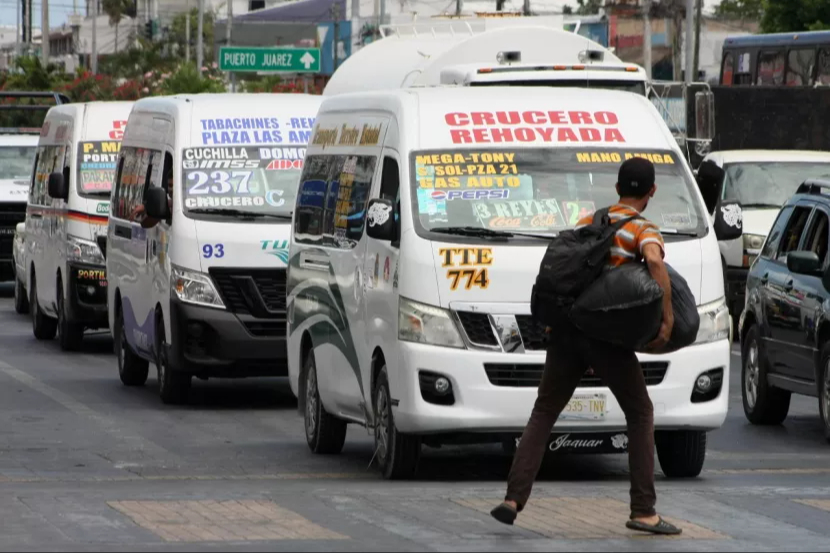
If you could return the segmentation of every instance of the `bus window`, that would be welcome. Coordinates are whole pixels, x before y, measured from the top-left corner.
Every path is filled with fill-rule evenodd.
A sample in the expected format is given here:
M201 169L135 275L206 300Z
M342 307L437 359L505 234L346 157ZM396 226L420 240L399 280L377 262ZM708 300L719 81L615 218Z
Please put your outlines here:
M784 75L785 57L783 52L761 52L758 59L758 70L757 85L766 85L779 86L784 84Z
M830 85L830 49L826 48L822 48L819 53L818 66L818 75L817 80L818 84L825 86Z
M751 52L743 52L738 55L738 59L737 70L734 77L734 85L752 85L752 73Z
M734 64L734 56L732 52L727 52L724 57L722 73L721 84L726 86L730 86L733 84Z
M813 49L795 49L789 51L788 60L788 65L786 82L787 86L812 86L814 82L813 77L813 71L816 59L816 51Z

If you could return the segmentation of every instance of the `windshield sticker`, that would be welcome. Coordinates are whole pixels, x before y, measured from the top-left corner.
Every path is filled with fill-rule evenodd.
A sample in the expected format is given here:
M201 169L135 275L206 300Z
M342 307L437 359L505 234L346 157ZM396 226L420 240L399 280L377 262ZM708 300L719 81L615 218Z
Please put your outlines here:
M576 226L580 220L590 216L596 211L595 203L591 201L563 201L562 206L567 222L568 226Z
M515 152L471 152L464 153L421 155L416 156L417 177L420 189L461 188L500 188L520 186L519 172L515 162Z
M383 128L382 122L375 124L364 124L360 126L344 124L339 127L329 128L319 127L315 133L311 143L324 148L334 146L376 146L379 144Z
M462 283L466 291L476 287L486 291L490 284L488 268L493 262L493 253L492 248L463 248L443 248L438 251L442 261L442 267L447 269L446 275L450 281L450 289L455 292Z
M675 161L671 153L647 153L617 152L578 152L575 157L579 163L622 163L622 161L631 159L637 157L647 159L656 165L668 164L674 165Z
M450 136L454 144L493 143L536 142L557 143L602 142L610 143L626 141L618 127L619 119L615 113L606 111L591 112L577 111L507 111L487 112L449 113L444 116L445 122L450 128Z
M491 228L536 228L543 227L560 228L565 226L565 219L560 209L559 204L556 199L552 198L544 201L525 200L501 202L482 202L474 204L474 209L483 227Z
M664 226L675 229L679 227L688 227L691 223L691 215L688 212L684 213L666 213L662 214L662 219Z
M92 193L107 192L111 190L121 146L121 141L99 141L97 142L85 142L80 145L79 152L79 165L80 187L82 193Z
M300 144L307 145L311 137L314 122L314 118L283 118L282 122L275 117L223 118L201 119L200 124L201 137L204 144L214 145L227 144L276 144L281 143Z
M448 191L434 190L428 193L432 200L437 201L444 200L451 201L456 199L467 200L498 199L507 199L511 191L507 189L498 189L496 190L452 190Z
M293 206L300 169L275 171L267 169L274 161L303 162L306 148L276 147L203 147L184 149L183 154L183 174L184 204L186 209L235 208L248 208L247 211L268 213L276 211L288 215Z

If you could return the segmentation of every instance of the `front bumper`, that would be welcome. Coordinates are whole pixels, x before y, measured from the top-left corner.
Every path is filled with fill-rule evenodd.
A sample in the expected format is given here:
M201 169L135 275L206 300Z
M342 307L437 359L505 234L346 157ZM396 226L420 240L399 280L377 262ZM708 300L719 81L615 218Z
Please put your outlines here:
M462 433L522 433L537 397L537 388L500 387L491 383L484 368L485 363L544 364L544 353L510 354L452 349L399 342L398 370L393 378L392 389L396 425L401 432L419 434ZM715 430L723 425L728 411L730 346L726 339L715 343L692 346L674 354L659 356L640 355L642 362L668 362L668 369L661 383L648 388L654 407L655 429L660 430ZM570 421L557 423L553 432L620 432L626 429L625 415L608 388L578 388L577 393L606 393L607 411L604 421ZM454 405L437 405L426 401L422 396L418 371L427 371L445 376L450 380L455 398ZM698 375L714 369L723 369L723 381L720 393L714 400L693 404L691 397Z
M66 270L68 277L65 307L67 320L74 323L79 323L90 328L105 328L109 327L107 305L107 286L106 267L87 264L73 263L68 263Z
M285 320L259 319L252 316L239 315L223 310L184 303L176 299L171 299L171 322L172 338L169 352L172 369L199 376L227 378L265 376L287 376L287 366Z

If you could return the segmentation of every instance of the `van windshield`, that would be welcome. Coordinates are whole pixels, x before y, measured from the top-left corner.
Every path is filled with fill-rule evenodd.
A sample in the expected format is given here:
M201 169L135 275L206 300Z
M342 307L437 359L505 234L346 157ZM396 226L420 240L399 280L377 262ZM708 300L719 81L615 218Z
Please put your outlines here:
M705 221L694 187L681 159L670 151L636 151L600 149L501 149L485 150L423 151L412 154L414 220L422 232L451 227L467 227L538 234L554 233L574 227L580 219L617 202L616 184L619 167L625 159L636 156L646 157L654 162L657 176L657 190L644 215L669 233L701 235L705 228Z
M114 182L117 163L121 145L120 141L96 141L94 142L81 142L78 147L78 190L80 194L91 196L109 196Z
M811 178L830 179L830 162L819 163L803 162L771 162L751 163L747 162L728 164L724 167L726 174L723 193L724 199L740 201L743 207L777 209L788 201L802 183Z
M225 217L237 217L241 215L290 217L295 203L299 178L302 171L306 148L302 147L251 146L247 147L210 147L188 148L183 151L183 193L185 213Z
M27 180L31 178L36 146L5 146L0 148L0 180Z

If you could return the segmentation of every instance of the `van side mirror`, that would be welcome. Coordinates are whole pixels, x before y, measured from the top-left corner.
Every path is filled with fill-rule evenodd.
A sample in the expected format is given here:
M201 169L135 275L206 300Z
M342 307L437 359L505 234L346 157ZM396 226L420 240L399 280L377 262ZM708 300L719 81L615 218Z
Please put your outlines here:
M367 212L367 232L368 236L377 240L392 242L397 239L393 204L389 199L373 199L369 202Z
M710 214L714 213L715 208L718 204L721 195L725 171L710 159L701 163L697 171L696 176L697 183L702 195L707 208Z
M145 201L145 210L147 215L153 219L162 220L168 219L170 215L167 193L163 188L154 187L147 190Z
M695 95L695 117L696 115L695 137L697 140L710 141L714 139L715 131L715 104L714 93L710 90L697 92Z
M720 203L717 207L714 218L714 229L716 237L720 241L729 241L737 239L742 236L742 221L743 217L742 210L740 203L736 201L725 201Z
M106 259L107 249L107 235L99 235L95 238L104 259Z
M49 175L48 184L48 192L49 196L55 199L68 200L68 188L66 180L63 173L59 172L54 172Z
M819 257L816 253L809 251L794 251L787 254L787 266L790 273L816 276L820 274L821 270L821 262Z

